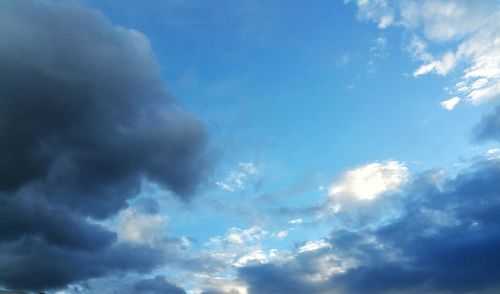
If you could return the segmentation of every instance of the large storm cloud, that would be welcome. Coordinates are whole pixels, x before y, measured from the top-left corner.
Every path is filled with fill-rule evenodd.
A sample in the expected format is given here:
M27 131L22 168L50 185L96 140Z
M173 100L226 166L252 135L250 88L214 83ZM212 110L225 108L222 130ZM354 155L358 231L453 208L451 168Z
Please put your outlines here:
M115 233L88 220L106 219L128 205L126 200L138 194L142 180L147 180L171 191L181 199L189 199L202 181L210 165L206 152L207 136L200 122L177 106L167 92L147 38L138 31L113 25L98 12L74 3L54 3L33 0L11 1L0 1L0 160L0 285L20 289L39 289L63 286L69 283L114 272L133 270L148 271L163 260L161 253L150 248L117 244Z
M250 293L441 293L497 293L500 289L500 252L497 247L500 242L500 213L500 162L496 160L488 160L478 163L455 178L440 182L435 177L424 174L417 178L407 191L400 195L404 208L400 216L395 220L372 229L353 230L337 229L325 240L330 246L315 251L298 253L293 260L282 263L246 266L240 269L239 277L249 284Z

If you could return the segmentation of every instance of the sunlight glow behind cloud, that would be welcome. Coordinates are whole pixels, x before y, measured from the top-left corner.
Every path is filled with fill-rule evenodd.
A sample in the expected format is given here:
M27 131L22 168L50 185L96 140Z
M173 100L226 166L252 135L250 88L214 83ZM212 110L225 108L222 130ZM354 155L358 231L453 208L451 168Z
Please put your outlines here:
M371 200L384 193L397 191L399 187L407 181L409 173L407 168L403 163L396 161L386 161L388 162L381 163L375 162L348 171L337 181L329 188L329 195L332 197L342 196L346 195L361 200Z

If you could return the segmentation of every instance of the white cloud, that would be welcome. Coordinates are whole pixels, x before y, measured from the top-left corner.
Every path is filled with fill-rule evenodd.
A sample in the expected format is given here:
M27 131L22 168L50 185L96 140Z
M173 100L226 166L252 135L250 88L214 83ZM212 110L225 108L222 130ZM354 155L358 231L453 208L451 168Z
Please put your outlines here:
M419 77L417 76L425 75L429 73L434 72L441 75L445 75L451 71L457 64L457 60L455 56L452 52L446 52L441 58L436 60L432 58L432 61L422 65L417 69L413 72L414 77Z
M491 148L487 150L486 154L486 158L489 160L500 160L500 148Z
M259 171L255 164L251 162L245 162L243 163L239 163L237 169L229 174L224 180L216 182L216 185L222 189L229 192L233 192L239 189L244 189L246 182L248 178L254 175L258 175Z
M203 275L195 275L193 278L198 281L196 282L201 285L201 287L187 292L190 294L214 293L242 294L247 294L248 292L247 286L242 282L235 279L231 277L215 276Z
M254 252L262 250L261 245L262 240L268 236L268 232L257 226L254 226L247 229L242 229L234 227L228 229L224 236L217 236L210 238L210 241L205 245L208 253L211 257L227 265L234 265L243 256L248 254L248 252Z
M447 100L443 100L445 101L440 102L441 107L449 111L453 110L456 106L461 100L459 97L453 97Z
M248 242L257 241L268 235L268 232L259 227L255 226L245 230L234 227L230 228L226 236L226 240L231 243L236 244L242 244Z
M280 254L276 249L272 249L268 251L262 250L259 249L251 252L240 257L233 263L233 266L238 267L242 267L247 266L251 264L263 264L268 263L272 261L277 261L281 258Z
M287 237L289 232L285 230L283 231L279 231L281 232L276 233L276 237L281 240L282 240Z
M297 219L294 219L289 221L288 223L294 225L298 225L303 223L303 219L299 219L301 218Z
M118 220L117 230L118 238L122 240L131 241L143 244L148 244L152 245L156 240L161 239L162 236L166 236L167 217L159 215L146 215L138 213L134 210L129 208L120 213Z
M358 13L357 17L361 20L370 21L374 21L380 29L384 29L388 27L392 24L394 20L393 9L386 0L357 0L356 3L358 7ZM348 0L345 2L348 3L352 1Z
M446 0L425 0L417 1L411 0L392 3L380 0L360 0L356 2L358 9L358 19L375 21L380 24L382 15L392 12L393 19L384 26L393 25L400 27L415 35L421 35L429 42L434 43L438 51L431 53L425 41L416 36L412 39L408 47L412 57L423 63L412 73L416 77L432 73L446 75L460 65L466 66L461 79L455 89L458 95L466 101L472 104L479 104L500 98L500 6L496 0L471 1L463 0L450 1ZM439 51L443 44L449 45L445 52Z
M246 229L237 228L235 227L228 229L224 236L216 236L211 238L209 242L205 244L205 254L213 259L218 261L227 268L240 267L256 263L280 262L288 259L291 253L287 251L279 251L275 249L266 249L262 246L267 241L274 238L282 239L287 236L288 231L281 231L270 233L258 226L254 226Z
M398 23L409 29L416 29L421 30L426 38L432 41L439 42L443 42L462 37L475 31L485 23L485 17L491 13L491 8L495 8L494 1L474 1L460 0L456 1L442 0L421 0L419 1L407 1L401 2L398 8L401 18Z
M357 16L360 20L373 21L377 24L379 28L384 29L392 25L401 26L410 30L417 30L422 31L423 35L428 39L435 42L444 42L463 37L474 32L488 21L488 16L498 8L498 2L494 0L471 1L469 0L457 0L453 1L447 0L417 0L398 1L392 2L384 0L358 0L356 1L345 1L346 3L355 2L358 8L358 12Z
M311 282L320 282L325 281L333 277L334 275L346 272L350 268L354 267L356 264L355 262L347 258L343 258L338 256L334 254L323 254L309 259L312 266L313 270L304 276L305 279Z
M456 90L464 95L468 101L474 104L479 104L500 97L500 12L495 15L490 17L489 21L469 39L461 43L457 50L456 54L461 60L465 61L468 65L464 72L461 82L458 83Z
M375 198L385 192L393 192L398 190L402 184L406 182L409 174L408 169L404 164L396 161L388 161L381 163L377 162L368 164L348 171L338 180L332 184L329 190L329 195L332 197L345 196L353 197L360 200L370 200Z
M378 23L378 27L382 29L384 29L391 25L393 23L394 19L393 15L391 14L387 14L382 16L381 16Z
M298 252L301 253L313 251L315 251L324 248L332 246L324 240L320 239L322 240L313 241L309 241L302 246L298 248Z

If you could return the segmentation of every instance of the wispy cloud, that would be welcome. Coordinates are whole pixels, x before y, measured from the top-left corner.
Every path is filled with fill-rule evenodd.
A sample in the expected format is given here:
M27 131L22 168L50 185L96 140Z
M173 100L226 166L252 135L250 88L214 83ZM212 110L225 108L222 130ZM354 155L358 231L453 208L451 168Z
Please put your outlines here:
M230 192L234 192L238 190L244 189L247 181L251 177L259 174L259 170L255 164L251 162L242 162L244 163L239 163L237 169L229 173L225 179L221 181L216 182L216 185L223 190Z
M462 64L466 67L460 81L455 88L456 95L473 104L480 104L500 97L500 32L500 8L497 1L483 1L479 2L461 1L408 1L394 2L382 0L360 0L356 2L358 9L358 16L361 20L376 21L381 29L390 26L402 28L415 36L408 45L411 55L422 63L413 73L416 78L433 72L445 76ZM428 42L434 45L449 44L448 48L441 52L435 49L429 50Z

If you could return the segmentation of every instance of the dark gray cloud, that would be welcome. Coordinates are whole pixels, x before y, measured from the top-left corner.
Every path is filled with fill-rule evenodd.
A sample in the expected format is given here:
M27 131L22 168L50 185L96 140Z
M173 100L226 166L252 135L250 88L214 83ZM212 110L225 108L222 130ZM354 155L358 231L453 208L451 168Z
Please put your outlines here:
M0 279L6 288L27 290L34 289L46 289L64 286L69 283L102 276L106 274L123 273L130 271L145 273L164 260L162 252L148 247L125 244L114 244L96 251L81 250L56 246L40 238L28 236L13 242L0 242Z
M107 219L128 204L126 200L138 194L142 180L153 182L184 200L191 198L211 167L207 154L207 135L200 122L177 106L166 90L147 38L139 32L113 25L100 13L73 2L52 2L29 0L0 2L0 122L0 285L23 289L34 289L58 287L73 282L114 272L133 270L146 272L164 259L162 253L146 247L132 247L116 243L116 234L88 219ZM148 206L148 211L156 210L153 204Z
M500 233L498 229L500 222L500 161L487 161L478 163L455 178L438 185L424 174L400 197L404 197L404 212L399 218L392 222L374 229L366 229L359 231L336 230L327 240L331 247L299 254L291 261L284 264L272 264L252 266L240 269L239 277L248 283L252 294L259 293L497 293L500 289L500 252L497 247L500 242ZM327 268L337 268L347 261L355 261L356 265L323 280L314 280L309 277L324 273Z
M476 126L474 135L476 140L479 141L493 140L494 141L500 141L500 105L495 108L494 111L487 115L483 117L480 123Z
M78 216L73 214L68 210L52 206L41 198L22 195L0 198L0 240L4 241L16 241L28 235L34 237L43 239L49 244L63 248L76 249L90 251L99 250L108 246L116 240L116 235L99 225L87 223Z
M226 291L215 289L208 289L210 290L205 290L200 294L240 294L242 293L237 290L232 290Z
M134 293L149 294L186 294L185 290L181 288L166 281L165 276L158 275L151 279L146 279L136 282L134 286Z
M1 9L0 37L4 40L0 48L1 79L0 96L0 151L4 157L0 164L0 190L14 191L28 184L39 186L58 203L65 203L88 215L103 217L124 206L124 200L138 192L138 182L144 177L170 189L182 197L189 197L203 177L207 167L204 155L206 135L199 122L176 107L166 92L147 39L138 32L114 26L98 13L76 5L57 5L34 1L3 1Z

